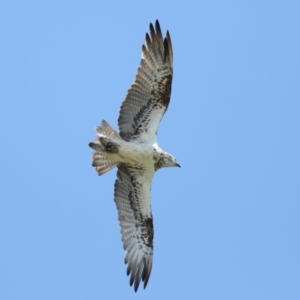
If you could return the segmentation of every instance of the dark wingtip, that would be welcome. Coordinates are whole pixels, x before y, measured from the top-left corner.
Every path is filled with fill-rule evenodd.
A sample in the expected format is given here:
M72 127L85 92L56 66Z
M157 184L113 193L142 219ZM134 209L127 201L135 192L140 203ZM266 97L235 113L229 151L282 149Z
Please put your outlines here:
M160 25L158 19L156 19L155 24L156 27L160 27Z
M154 27L152 23L151 22L149 26L150 32L154 32Z
M135 283L134 288L134 290L136 293L139 287L139 281L136 280Z

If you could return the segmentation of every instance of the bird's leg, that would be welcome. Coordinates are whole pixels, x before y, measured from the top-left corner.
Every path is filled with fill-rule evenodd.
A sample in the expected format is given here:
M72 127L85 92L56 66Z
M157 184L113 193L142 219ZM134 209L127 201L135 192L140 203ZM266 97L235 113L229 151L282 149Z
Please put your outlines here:
M118 151L118 147L115 145L109 142L108 142L105 147L106 152L111 153L117 153Z
M107 138L101 137L100 136L100 141L103 146L105 147L105 151L108 153L118 153L118 152L119 145L118 144L113 142Z

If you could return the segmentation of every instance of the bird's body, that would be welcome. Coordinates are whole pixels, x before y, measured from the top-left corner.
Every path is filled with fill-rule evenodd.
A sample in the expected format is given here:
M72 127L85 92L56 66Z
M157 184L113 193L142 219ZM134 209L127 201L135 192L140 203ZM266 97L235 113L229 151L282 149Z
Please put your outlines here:
M116 132L105 120L96 128L97 134L94 142L88 145L95 150L92 164L100 176L115 167L118 168L114 199L117 207L122 236L123 244L125 251L125 261L128 265L127 274L131 274L130 285L134 284L135 292L138 288L141 279L145 288L151 274L153 250L153 221L151 209L151 187L153 176L158 169L165 167L179 166L175 158L160 148L157 144L156 134L161 119L167 109L170 100L173 69L172 64L173 53L169 32L164 40L157 20L154 28L150 23L150 36L146 34L146 48L143 44L141 63L135 81L129 90L125 99L122 104L118 121L120 132Z
M137 141L129 142L124 141L120 141L116 144L118 144L118 151L115 153L108 153L107 157L114 161L117 161L121 163L124 163L133 167L135 166L137 167L140 165L145 165L149 166L153 165L153 173L154 169L155 157L157 160L158 156L158 150L162 154L161 149L156 145L158 144L138 143Z

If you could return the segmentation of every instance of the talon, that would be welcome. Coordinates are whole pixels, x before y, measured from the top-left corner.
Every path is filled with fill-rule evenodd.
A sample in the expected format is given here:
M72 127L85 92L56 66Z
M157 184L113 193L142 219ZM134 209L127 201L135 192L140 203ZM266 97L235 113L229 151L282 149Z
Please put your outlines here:
M105 147L106 151L109 152L111 151L112 147L113 146L109 143L107 143Z
M117 146L113 145L112 143L108 142L105 147L106 152L111 153L117 153L118 151L118 150Z

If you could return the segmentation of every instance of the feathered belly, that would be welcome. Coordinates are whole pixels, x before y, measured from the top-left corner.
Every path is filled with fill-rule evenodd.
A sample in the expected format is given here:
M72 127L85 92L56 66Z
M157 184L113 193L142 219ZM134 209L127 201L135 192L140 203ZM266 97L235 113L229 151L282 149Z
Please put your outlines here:
M153 156L154 158L154 149L152 145L143 144L139 145L131 143L125 142L119 149L118 155L119 155L121 162L129 164L140 165L144 165L146 166L153 165L155 161L154 162Z

